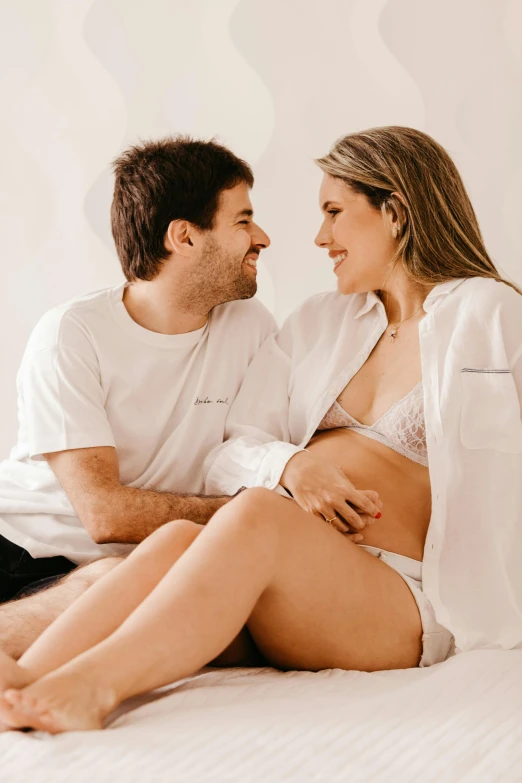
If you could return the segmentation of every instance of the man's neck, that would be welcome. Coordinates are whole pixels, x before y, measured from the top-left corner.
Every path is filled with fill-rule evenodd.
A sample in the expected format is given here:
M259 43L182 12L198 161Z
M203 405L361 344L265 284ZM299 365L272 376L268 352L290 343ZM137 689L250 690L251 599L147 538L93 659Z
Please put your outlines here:
M124 305L131 318L142 327L153 332L170 335L187 333L202 328L208 320L208 314L194 313L180 307L170 287L165 285L165 281L157 278L151 281L136 281L125 288L123 298Z

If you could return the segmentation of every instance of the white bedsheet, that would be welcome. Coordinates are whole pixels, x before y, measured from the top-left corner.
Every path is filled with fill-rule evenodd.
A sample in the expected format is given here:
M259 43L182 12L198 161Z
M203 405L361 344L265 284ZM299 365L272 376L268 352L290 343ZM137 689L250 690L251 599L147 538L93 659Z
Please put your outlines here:
M371 674L333 670L318 672L280 672L273 669L206 669L179 684L133 701L134 711L124 710L105 731L73 733L52 737L41 733L0 735L0 783L161 783L214 781L218 783L324 782L377 783L425 783L522 782L522 652L479 651L463 654L431 668Z

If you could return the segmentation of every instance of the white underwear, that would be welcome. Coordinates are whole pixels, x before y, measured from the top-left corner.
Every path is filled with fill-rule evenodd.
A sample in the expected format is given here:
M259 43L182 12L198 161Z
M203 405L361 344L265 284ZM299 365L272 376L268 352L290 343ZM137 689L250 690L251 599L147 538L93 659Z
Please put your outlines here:
M418 666L426 667L443 661L455 654L454 639L451 633L437 622L432 604L422 590L422 561L415 560L398 554L370 546L359 544L359 547L382 560L399 574L410 588L419 610L423 630L422 641L422 654Z

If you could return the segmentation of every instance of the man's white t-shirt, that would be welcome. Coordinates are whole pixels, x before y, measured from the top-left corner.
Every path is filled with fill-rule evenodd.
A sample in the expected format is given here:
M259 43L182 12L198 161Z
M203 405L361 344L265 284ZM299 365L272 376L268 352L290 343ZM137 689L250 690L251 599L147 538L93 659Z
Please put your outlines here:
M253 356L266 337L276 330L275 319L257 299L233 301L214 307L204 328L184 334L168 335L148 331L132 320L122 301L125 284L77 298L51 310L39 321L29 340L17 379L19 426L18 443L0 466L0 534L37 558L62 555L79 564L104 556L128 552L132 545L95 544L86 531L43 454L78 448L109 446L116 447L122 485L138 488L197 494L204 492L203 462L209 451L223 441L226 416Z

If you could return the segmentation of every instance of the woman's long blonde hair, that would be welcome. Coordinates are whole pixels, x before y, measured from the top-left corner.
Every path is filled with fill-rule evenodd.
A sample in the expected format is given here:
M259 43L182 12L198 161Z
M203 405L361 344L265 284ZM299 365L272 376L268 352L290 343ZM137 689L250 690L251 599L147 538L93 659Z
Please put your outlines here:
M505 283L522 295L521 290L513 283L502 277L486 250L474 211L457 168L444 148L423 132L408 127L390 126L371 129L343 137L336 142L328 154L315 161L324 172L342 181L367 197L371 205L385 213L389 210L396 215L401 225L396 254L392 260L393 265L401 260L410 279L422 285L432 285L458 278L486 277Z

